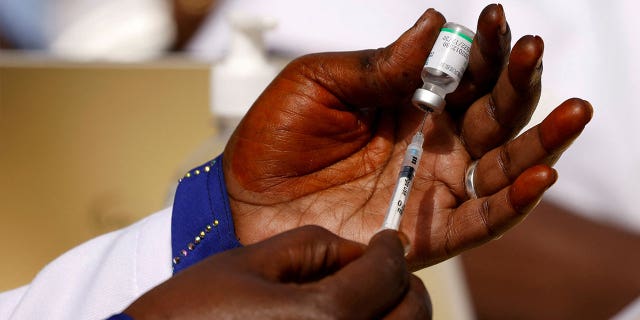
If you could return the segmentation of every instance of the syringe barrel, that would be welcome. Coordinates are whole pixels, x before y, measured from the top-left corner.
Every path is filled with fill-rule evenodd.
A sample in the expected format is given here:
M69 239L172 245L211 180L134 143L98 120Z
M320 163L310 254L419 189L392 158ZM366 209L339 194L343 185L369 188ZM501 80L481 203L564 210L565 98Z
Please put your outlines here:
M413 180L419 164L422 153L422 144L424 140L422 133L418 132L413 138L412 143L407 147L396 185L391 199L390 204L381 229L391 229L398 230L406 203L413 184Z
M420 160L422 152L422 146L417 146L412 143L408 147L401 167L409 166L414 168L415 170Z

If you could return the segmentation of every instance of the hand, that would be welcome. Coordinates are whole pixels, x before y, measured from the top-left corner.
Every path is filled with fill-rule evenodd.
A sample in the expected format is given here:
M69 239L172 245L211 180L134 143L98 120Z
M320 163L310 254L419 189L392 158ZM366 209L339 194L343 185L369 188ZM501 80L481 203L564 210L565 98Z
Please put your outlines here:
M318 226L306 226L274 237L254 245L225 252L211 257L183 271L138 299L124 312L137 320L148 319L363 319L383 318L392 319L420 319L431 318L431 306L427 291L420 280L408 272L403 247L397 232L388 230L378 233L371 241L369 247L340 238Z
M354 52L316 54L303 57L289 64L256 101L235 132L225 150L224 171L237 233L243 244L252 243L282 231L306 224L318 224L344 237L364 243L380 228L391 196L405 149L420 123L423 113L410 104L411 94L423 84L419 76L425 60L445 19L437 11L428 9L411 29L387 48ZM408 257L413 269L436 263L498 236L525 217L556 179L556 172L550 167L579 134L591 117L592 109L587 102L577 99L567 100L540 124L514 139L533 113L540 95L543 43L540 37L526 36L519 40L510 52L510 32L502 7L491 4L481 13L471 51L469 66L459 87L447 97L446 112L438 116L430 115L425 126L424 152L404 214L402 229L412 240L414 248ZM476 173L478 199L469 199L465 191L464 178L466 168L475 160L479 161Z

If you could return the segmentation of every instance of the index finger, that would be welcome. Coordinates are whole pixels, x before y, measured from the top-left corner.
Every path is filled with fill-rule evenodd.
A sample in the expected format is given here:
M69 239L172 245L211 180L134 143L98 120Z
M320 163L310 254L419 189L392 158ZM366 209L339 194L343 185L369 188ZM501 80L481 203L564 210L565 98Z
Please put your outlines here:
M502 4L490 4L483 9L478 19L476 35L472 44L469 59L469 64L457 89L447 96L447 110L456 114L462 113L475 100L490 91L507 63L510 51L511 35Z

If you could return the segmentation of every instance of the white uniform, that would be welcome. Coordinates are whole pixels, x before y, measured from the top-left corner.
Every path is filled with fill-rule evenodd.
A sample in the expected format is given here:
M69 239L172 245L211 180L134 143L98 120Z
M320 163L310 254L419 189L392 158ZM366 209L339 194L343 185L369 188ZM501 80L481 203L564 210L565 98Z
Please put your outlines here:
M171 209L165 209L126 228L98 237L75 248L56 259L43 269L29 285L0 294L0 319L28 320L33 319L104 319L115 313L119 313L140 296L172 275L171 254Z

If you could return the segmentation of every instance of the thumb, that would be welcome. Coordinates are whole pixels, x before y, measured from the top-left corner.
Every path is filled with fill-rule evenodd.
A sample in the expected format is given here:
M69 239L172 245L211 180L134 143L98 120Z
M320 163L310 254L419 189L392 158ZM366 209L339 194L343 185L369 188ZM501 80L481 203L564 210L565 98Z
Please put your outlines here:
M440 13L433 9L427 9L414 25L389 46L380 49L349 52L315 54L303 57L297 62L303 65L295 70L302 72L304 76L318 83L348 105L364 108L374 105L381 106L397 106L397 98L405 98L421 85L421 70L441 27L445 23L445 19Z
M246 252L245 257L249 259L244 267L249 268L266 279L278 282L293 282L302 283L319 279L331 274L362 255L365 249L364 245L340 237L321 227L313 225L307 225L283 233L249 247L250 252Z
M316 284L328 292L329 302L334 310L346 310L355 314L344 314L340 317L352 319L357 318L368 319L375 318L385 313L401 301L408 290L410 281L408 268L404 256L404 247L399 237L399 232L392 230L383 230L373 237L365 253L331 276L320 281Z

